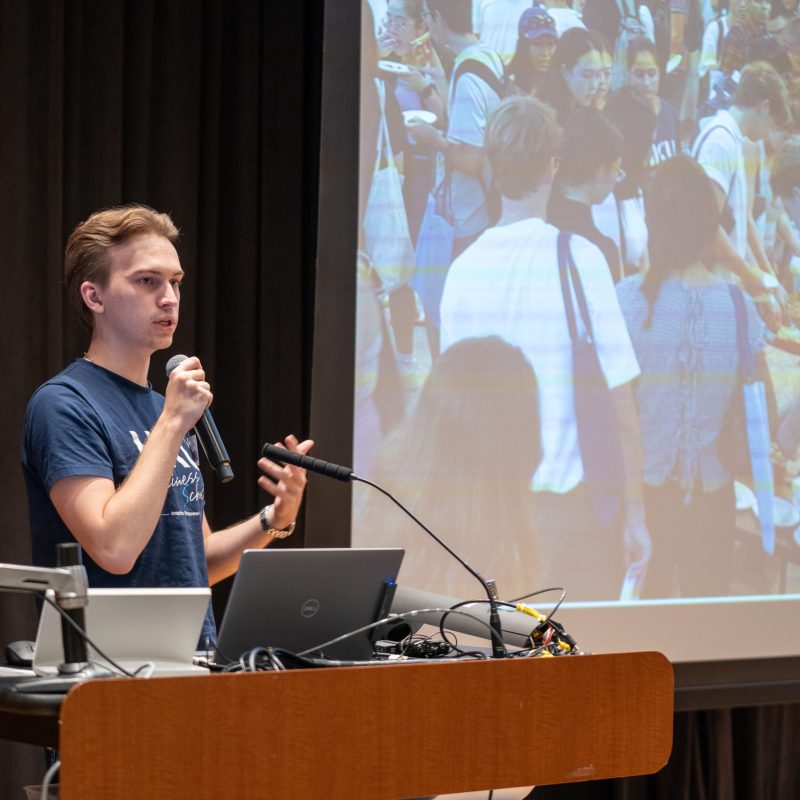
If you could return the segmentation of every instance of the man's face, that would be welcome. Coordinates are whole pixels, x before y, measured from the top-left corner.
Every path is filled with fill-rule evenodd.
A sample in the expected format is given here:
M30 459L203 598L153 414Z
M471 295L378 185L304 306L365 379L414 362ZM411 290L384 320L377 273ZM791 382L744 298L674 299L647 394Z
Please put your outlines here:
M753 115L753 121L749 135L755 142L766 138L772 129L777 127L777 122L772 114L769 101L764 99L758 107Z
M591 198L592 204L601 204L623 176L621 168L621 157L610 164L600 167L597 171L591 185Z
M86 282L81 287L84 297L89 297L89 306L93 313L96 333L102 336L105 342L121 353L151 353L170 347L177 324L180 300L180 284L184 274L175 248L167 238L156 234L142 234L110 249L108 279L104 287Z

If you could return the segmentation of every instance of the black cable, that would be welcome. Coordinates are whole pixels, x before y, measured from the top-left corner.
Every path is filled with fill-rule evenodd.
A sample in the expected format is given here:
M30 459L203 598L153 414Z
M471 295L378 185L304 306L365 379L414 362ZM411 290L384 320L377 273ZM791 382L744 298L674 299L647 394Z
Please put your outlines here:
M125 676L133 678L136 677L135 673L131 673L112 659L99 648L89 637L83 628L70 617L64 609L63 609L45 593L42 598L57 610L63 619L67 621L94 651Z
M548 587L510 601L498 601L497 605L514 609L519 601L549 591L562 591L561 596L552 611L547 615L546 620L535 627L530 634L531 644L536 646L527 649L509 653L509 656L520 657L527 657L536 656L545 651L549 652L553 655L562 655L566 653L573 653L577 648L577 643L553 617L565 598L566 592L563 587ZM482 604L487 604L487 600L465 600L454 604L439 620L439 632L443 639L447 641L444 625L449 612L462 613L455 610L465 605ZM536 644L534 636L537 632L541 633L544 628L550 632L550 636L547 641L542 644ZM559 646L563 641L569 648L564 650Z
M559 586L554 586L540 589L516 598L506 601L510 604L514 604L545 593L555 591L561 591L562 595L559 604L562 601L566 594L566 588Z
M485 604L490 605L489 600L464 600L453 605L440 617L439 626L440 635L445 639L444 623L447 617L451 612L462 613L464 612L457 612L457 609L463 606L475 604ZM510 603L506 603L505 601L498 601L498 605L506 605L513 608ZM468 614L466 615L469 616L473 619L478 619Z
M232 658L227 654L223 653L216 644L214 648L215 653L219 655L226 663L225 667L223 667L223 671L233 671L227 669L231 664L235 663L239 660Z
M491 636L493 632L489 623L474 617L470 614L449 608L426 608L412 610L407 612L391 614L377 621L348 632L337 637L295 654L302 657L317 651L321 651L330 646L351 637L362 633L390 622L394 622L407 618L411 618L420 614L441 613L447 614L454 613L468 617L487 628ZM477 602L489 602L485 600Z
M490 639L494 656L499 658L506 657L508 653L502 638L502 632L497 611L497 603L493 592L488 581L461 556L454 551L445 541L436 534L390 493L375 483L352 474L350 479L364 483L376 489L387 497L399 508L416 523L471 574L477 579L486 592L490 609Z
M450 652L456 654L455 658L463 658L467 657L484 659L488 657L485 652L473 650L466 650L460 647L458 643L458 638L454 631L444 631L443 641L450 646L451 650ZM448 640L448 634L452 636L453 640L452 642Z
M480 660L488 660L489 656L485 652L479 651L472 651L464 650L459 648L455 651L457 652L456 659L467 658L474 658ZM511 657L515 654L510 652L508 657Z

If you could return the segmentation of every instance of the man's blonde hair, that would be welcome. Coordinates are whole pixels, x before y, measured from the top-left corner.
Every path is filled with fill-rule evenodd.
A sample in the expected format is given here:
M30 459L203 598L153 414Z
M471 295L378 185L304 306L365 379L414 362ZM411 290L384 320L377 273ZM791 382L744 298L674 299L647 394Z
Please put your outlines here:
M519 199L526 194L535 191L549 173L561 139L561 130L557 122L555 113L547 104L528 96L512 96L500 103L490 115L487 125L485 140L485 149L491 166L493 180L503 195L511 199Z
M139 235L154 234L162 236L175 243L179 236L179 231L168 214L157 212L145 205L129 205L101 210L94 213L87 219L77 225L68 239L65 252L64 279L70 302L84 325L91 330L93 326L93 318L81 295L80 287L86 280L105 287L109 276L109 252L111 248Z
M777 72L769 63L762 61L755 61L748 64L742 71L738 86L734 95L733 104L740 108L754 108L764 100L768 100L771 114L777 125L783 127L789 123L788 94L785 82Z

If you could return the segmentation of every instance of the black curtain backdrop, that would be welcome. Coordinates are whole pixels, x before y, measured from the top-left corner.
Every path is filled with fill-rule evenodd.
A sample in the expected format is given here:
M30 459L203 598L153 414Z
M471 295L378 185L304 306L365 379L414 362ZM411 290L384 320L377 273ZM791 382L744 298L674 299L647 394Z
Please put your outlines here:
M139 201L171 214L182 232L179 254L187 274L179 330L171 352L200 355L215 391L214 415L236 469L236 481L222 488L206 473L208 514L213 526L222 527L256 511L267 499L255 484L260 445L291 432L307 435L314 290L322 0L291 3L209 0L0 0L0 272L2 278L0 355L4 370L0 434L4 501L0 506L0 562L30 563L25 493L19 463L19 441L26 400L38 385L84 351L88 341L64 302L61 275L65 239L75 224L100 207ZM44 761L40 750L0 741L0 798L22 798L22 784L41 782ZM0 595L0 644L35 635L35 611L30 598L4 593ZM162 390L167 353L153 359L151 381ZM302 529L287 544L302 544Z
M64 302L61 275L64 242L72 227L98 207L139 201L171 213L183 232L179 252L187 275L178 334L172 351L200 355L216 391L214 413L233 461L237 480L222 488L207 474L208 514L213 526L222 527L258 509L266 501L257 488L255 463L261 443L289 432L309 433L310 377L335 370L350 359L351 334L340 341L342 353L318 345L312 365L320 127L323 0L283 3L249 0L0 0L0 309L3 380L0 455L5 492L0 509L0 562L30 563L25 494L19 464L19 439L26 401L37 385L83 352L88 342ZM800 761L794 753L800 741L800 715L795 705L677 713L674 751L669 766L655 777L537 789L536 798L712 800L781 800L800 797ZM330 180L322 194L356 208L355 108L339 108L330 95L331 125L352 135L341 166L341 152L322 152ZM0 740L0 798L22 798L22 784L40 782L45 762L39 749ZM0 644L35 635L35 611L30 598L4 593L0 595ZM342 76L325 75L333 87L354 86L353 52L342 52ZM336 267L344 272L338 290L353 284L351 253ZM163 388L164 353L154 360L151 377L157 388ZM324 542L324 510L315 516L311 541ZM542 698L541 724L558 709L558 698ZM287 545L303 545L303 523ZM354 298L336 295L343 315ZM223 603L227 587L221 586L214 599Z

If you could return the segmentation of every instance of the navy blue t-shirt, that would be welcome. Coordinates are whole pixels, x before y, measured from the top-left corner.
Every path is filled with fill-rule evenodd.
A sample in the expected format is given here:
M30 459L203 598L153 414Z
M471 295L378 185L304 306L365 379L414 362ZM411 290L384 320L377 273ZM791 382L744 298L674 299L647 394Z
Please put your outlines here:
M49 497L53 484L64 477L95 476L111 479L118 488L130 473L147 438L164 405L164 397L148 387L141 386L84 359L79 359L39 388L28 403L22 446L22 464L27 489L34 565L55 566L56 544L76 541L59 516ZM183 439L158 525L130 572L119 576L103 570L84 552L84 560L90 587L208 587L208 576L202 532L204 504L204 483L198 463L197 442L192 434ZM215 642L214 619L209 606L199 645Z

